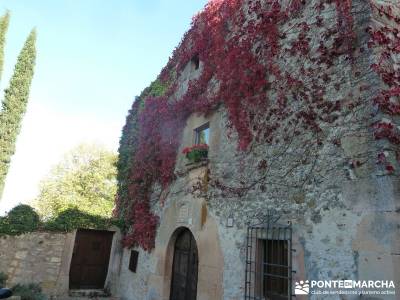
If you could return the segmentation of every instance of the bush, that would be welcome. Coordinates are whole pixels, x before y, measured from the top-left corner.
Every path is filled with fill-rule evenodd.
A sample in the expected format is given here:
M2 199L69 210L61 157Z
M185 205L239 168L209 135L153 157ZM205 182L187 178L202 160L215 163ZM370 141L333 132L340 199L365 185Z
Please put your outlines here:
M19 205L10 211L6 217L0 217L0 236L5 235L18 235L31 232L38 231L67 232L82 228L83 229L92 229L105 230L114 225L122 229L124 225L121 221L96 215L92 215L74 208L75 209L68 209L59 213L58 215L45 222L41 221L38 215L33 208L27 205Z
M0 288L4 287L6 284L6 280L7 282L8 277L5 273L1 272L0 273Z
M47 300L47 297L42 293L42 289L39 285L34 283L29 283L31 284L18 284L11 288L13 295L22 297L21 298L21 300Z
M38 229L40 225L40 220L39 216L33 208L28 205L18 205L11 210L6 217L0 217L0 234L17 235L25 233L34 231Z
M66 232L71 231L75 229L81 228L86 229L108 229L112 225L118 225L113 221L109 219L104 217L91 215L87 213L81 211L77 209L69 209L62 212L56 217L46 222L43 226L43 230L54 231L59 231Z

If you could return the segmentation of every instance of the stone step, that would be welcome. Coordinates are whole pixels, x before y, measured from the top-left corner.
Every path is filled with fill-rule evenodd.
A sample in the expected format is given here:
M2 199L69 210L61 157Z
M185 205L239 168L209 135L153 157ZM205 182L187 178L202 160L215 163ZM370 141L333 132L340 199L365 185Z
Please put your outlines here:
M121 298L112 296L107 292L101 289L80 289L78 290L70 290L67 296L60 297L56 297L54 300L118 300Z
M52 297L51 300L120 300L120 298L118 297L89 297L73 296L70 296L66 297Z
M96 297L101 298L110 297L110 294L104 290L102 289L81 289L77 290L69 290L69 296L72 297L87 297L92 298Z

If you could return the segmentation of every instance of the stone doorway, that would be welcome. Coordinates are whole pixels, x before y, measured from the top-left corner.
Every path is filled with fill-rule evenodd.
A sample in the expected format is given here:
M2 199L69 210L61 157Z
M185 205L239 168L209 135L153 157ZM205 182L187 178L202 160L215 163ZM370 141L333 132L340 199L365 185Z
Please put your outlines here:
M113 236L114 232L108 231L78 229L76 235L69 276L69 285L70 289L103 289L107 275Z
M179 234L175 242L172 272L171 291L170 300L196 300L197 294L198 266L198 251L196 242L191 232L187 229L183 229Z

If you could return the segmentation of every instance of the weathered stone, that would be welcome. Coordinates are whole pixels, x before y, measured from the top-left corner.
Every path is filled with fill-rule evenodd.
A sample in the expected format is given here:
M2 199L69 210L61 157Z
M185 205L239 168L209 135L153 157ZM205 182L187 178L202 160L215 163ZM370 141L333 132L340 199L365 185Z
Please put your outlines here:
M305 5L289 24L280 25L285 37L279 40L281 48L290 49L298 38L299 24L314 24L318 16L322 25L310 29L308 46L313 54L322 52L320 46L327 37L326 30L332 35L338 32L335 28L341 4L352 3L351 16L340 16L354 20L352 26L356 37L352 57L329 55L333 65L327 67L322 63L305 65L303 71L316 73L311 79L314 85L326 73L325 82L321 88L325 99L341 102L347 114L339 115L337 123L319 122L321 131L317 134L321 140L321 147L309 147L310 139L314 134L307 131L295 136L289 145L253 143L248 152L237 151L238 137L228 118L233 109L221 106L207 115L190 115L184 127L175 167L177 178L168 188L168 194L157 187L151 202L153 212L161 218L156 237L156 248L149 254L140 249L139 270L134 274L127 269L129 251L124 249L118 283L121 296L128 300L150 299L155 297L164 300L169 299L172 273L174 232L183 228L191 229L200 252L213 250L220 259L215 265L199 262L198 300L230 300L243 299L246 282L247 232L249 226L266 221L260 217L272 209L279 225L291 223L293 231L293 255L294 281L317 280L384 278L396 281L396 287L400 286L398 249L400 244L399 233L400 187L397 172L389 176L385 167L377 165L377 143L369 126L374 122L371 112L377 112L373 102L383 81L370 69L375 55L367 47L370 36L364 30L376 21L387 22L383 13L372 14L370 3L381 5L394 4L397 13L400 9L395 0L375 1L322 1L297 1ZM187 167L185 157L181 153L184 147L192 146L194 129L209 122L210 136L208 161L203 165ZM208 61L196 72L187 63L177 80L178 88L173 100L178 99L186 93L190 80L197 78ZM279 53L275 63L288 74L296 74L296 68L303 59L296 56L291 59L287 53ZM204 181L200 174L205 166L209 175L206 188L200 193L193 192L193 183ZM312 294L309 299L356 299L343 296L320 297ZM266 173L259 170L258 163L268 158ZM225 184L225 189L213 187L213 180ZM231 191L249 186L249 190L242 194ZM387 160L395 166L394 151ZM285 132L277 130L275 135L281 139ZM290 108L301 110L295 100ZM156 198L163 194L163 206ZM283 5L296 1L276 1ZM261 1L261 6L269 7L267 1ZM393 57L393 63L400 62L399 57ZM293 90L294 97L303 91ZM199 203L206 204L207 213ZM261 184L263 174L268 179ZM361 105L353 106L358 99ZM228 218L233 222L227 227ZM241 28L245 36L247 28ZM210 233L210 222L214 227ZM268 99L270 105L275 99Z
M25 259L28 253L28 251L17 251L15 254L15 258L18 259Z

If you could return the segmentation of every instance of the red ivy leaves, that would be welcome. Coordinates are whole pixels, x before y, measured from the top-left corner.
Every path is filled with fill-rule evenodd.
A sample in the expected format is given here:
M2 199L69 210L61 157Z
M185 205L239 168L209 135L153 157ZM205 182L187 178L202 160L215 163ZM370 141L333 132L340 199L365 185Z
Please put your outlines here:
M279 141L273 134L287 124L283 131L298 134L300 130L321 131L319 122L333 123L338 116L334 113L341 110L341 103L324 99L326 83L332 80L322 71L303 67L313 63L326 64L327 69L335 64L334 59L343 54L351 55L354 36L350 0L332 0L336 5L338 16L338 28L328 33L321 40L321 46L318 53L291 75L280 67L281 58L287 51L282 50L282 41L287 37L280 29L281 25L292 20L301 13L306 1L302 0L292 0L287 7L282 6L282 1L272 0L246 0L247 5L243 5L245 0L213 0L208 3L203 11L194 17L192 27L185 35L180 45L175 50L170 61L160 74L159 80L169 86L164 97L149 97L143 100L145 104L139 114L139 130L136 149L129 178L129 197L134 204L128 221L134 231L125 238L125 246L139 245L148 250L154 246L154 242L157 218L151 211L149 203L154 184L158 182L164 188L174 180L174 167L182 133L187 117L194 112L205 113L210 112L222 103L228 112L229 124L237 132L239 140L238 148L245 151L253 141L270 143ZM203 62L198 79L189 81L187 92L177 100L178 84L176 80L181 74L183 69L195 55ZM292 56L308 56L310 52L310 38L308 34L312 25L304 22L300 24L302 30L287 53ZM301 104L295 112L289 101ZM315 26L320 27L324 24L321 17ZM282 136L282 140L286 141L288 136ZM330 39L334 39L332 43L326 43Z
M386 85L386 87L381 89L378 95L374 100L374 104L376 104L379 110L394 121L396 117L400 115L400 73L398 69L394 67L393 56L400 54L400 17L394 14L393 10L391 5L379 6L370 1L371 8L387 21L387 25L378 25L374 28L370 27L366 30L370 35L370 40L368 44L369 48L373 48L377 56L377 62L372 65L372 69L378 74ZM374 123L374 135L375 139L384 139L390 142L395 148L396 157L399 153L400 137L400 133L394 122L382 122ZM386 157L382 152L378 154L378 163L386 163ZM386 169L389 173L393 173L395 169L391 164L387 164Z
M148 202L134 202L133 207L132 218L134 221L132 228L132 232L125 236L122 242L125 247L130 247L140 245L144 250L149 251L153 249L155 245L155 235L157 227L158 221L158 217L152 214L149 206Z
M392 123L380 122L374 125L375 130L374 135L375 139L386 139L395 145L400 145L400 136L394 125Z
M353 22L354 24L353 16L351 12L352 4L352 0L334 0L337 9L338 21L338 27L340 34L341 32L340 41L337 39L337 43L341 44L343 43L346 48L346 51L349 56L352 57L353 48L355 37L355 33L353 29Z

